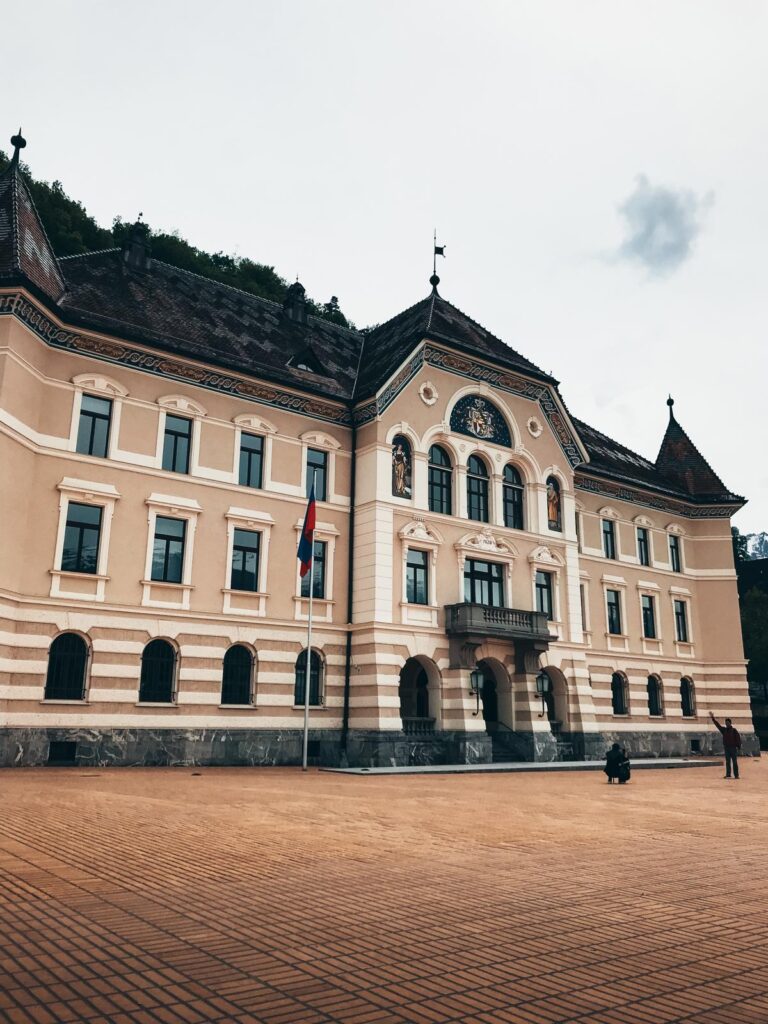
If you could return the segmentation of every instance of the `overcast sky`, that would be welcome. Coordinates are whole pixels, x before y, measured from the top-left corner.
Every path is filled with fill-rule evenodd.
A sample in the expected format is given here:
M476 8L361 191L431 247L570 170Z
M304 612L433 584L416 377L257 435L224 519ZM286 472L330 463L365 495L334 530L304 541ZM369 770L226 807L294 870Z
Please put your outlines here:
M768 529L766 282L768 264L767 3L699 0L560 2L390 0L115 2L30 0L4 9L2 132L9 137L21 122L29 144L24 155L37 176L58 180L103 224L142 212L153 228L175 229L199 247L248 255L292 279L296 274L318 301L338 294L343 310L360 326L383 321L428 293L433 225L446 246L440 293L558 379L570 411L649 458L655 457L667 420L666 394L674 394L676 416L728 487L751 499L735 521L744 532Z

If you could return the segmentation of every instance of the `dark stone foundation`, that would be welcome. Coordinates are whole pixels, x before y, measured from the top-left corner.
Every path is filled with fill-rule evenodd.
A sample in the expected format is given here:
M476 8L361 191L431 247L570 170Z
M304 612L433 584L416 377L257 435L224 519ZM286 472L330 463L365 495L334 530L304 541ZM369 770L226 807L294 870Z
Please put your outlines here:
M67 729L57 728L0 729L0 767L41 766L50 762L83 766L269 766L301 764L302 734L300 730ZM309 730L309 759L311 765L370 767L489 763L493 760L492 738L484 733L440 732L425 736L413 737L397 732L350 730L345 756L342 752L340 730ZM693 752L691 740L698 740L701 755L722 755L722 741L714 729L698 733L678 732L570 733L556 737L549 733L520 732L509 735L506 745L510 760L532 761L577 760L602 760L614 740L626 748L631 759L689 755ZM742 734L742 754L760 756L759 743L754 732Z

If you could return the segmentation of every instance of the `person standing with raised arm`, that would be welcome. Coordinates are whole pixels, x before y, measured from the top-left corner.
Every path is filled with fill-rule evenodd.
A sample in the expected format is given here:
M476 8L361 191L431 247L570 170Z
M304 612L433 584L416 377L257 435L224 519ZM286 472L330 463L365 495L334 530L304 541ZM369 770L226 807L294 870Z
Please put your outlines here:
M733 727L731 718L725 718L725 726L721 725L710 710L710 717L722 736L724 745L726 773L725 778L731 778L731 768L733 768L733 777L739 780L738 752L741 746L741 738L739 732Z

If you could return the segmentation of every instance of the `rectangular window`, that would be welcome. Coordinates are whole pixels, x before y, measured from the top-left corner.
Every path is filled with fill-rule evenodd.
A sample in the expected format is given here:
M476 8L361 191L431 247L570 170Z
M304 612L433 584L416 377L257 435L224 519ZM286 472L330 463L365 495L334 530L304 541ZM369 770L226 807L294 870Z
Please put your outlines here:
M480 522L489 522L488 480L471 475L467 475L467 514L469 519Z
M181 583L182 579L186 525L186 520L158 516L156 520L151 572L151 580L158 582Z
M235 590L257 592L259 585L260 533L243 529L235 528L233 542L230 589Z
M76 449L78 453L105 458L107 455L111 420L112 404L111 400L89 395L83 394L82 398L77 438Z
M682 564L680 542L678 537L674 535L669 535L669 544L670 562L672 571L679 573L682 572Z
M327 543L323 541L314 541L314 549L312 575L312 598L325 598L326 562ZM309 598L310 573L308 572L301 580L301 597Z
M649 595L642 595L641 600L642 609L643 637L651 639L656 639L655 609L655 602L653 597Z
M325 501L327 497L327 464L328 456L327 452L309 448L307 452L307 462L306 495L309 496L314 482L316 500Z
M102 512L101 507L70 502L68 507L61 563L61 571L88 573L95 574L98 568L98 558Z
M575 514L575 528L577 543L577 548L578 552L582 552L583 548L582 547L581 522L581 516L578 510Z
M239 485L260 489L262 485L264 437L242 433L240 444L239 469Z
M551 621L554 617L553 608L552 575L547 572L537 570L535 575L536 607L537 611L546 615L547 619Z
M428 588L428 552L421 550L409 549L407 553L406 568L406 599L409 603L427 605L429 601Z
M465 601L492 607L504 607L503 564L467 559L464 572Z
M586 600L585 587L582 583L579 588L580 594L580 602L582 622L582 627L584 631L588 630L586 611Z
M689 636L687 620L687 611L686 602L681 600L674 600L674 613L676 633L676 637L679 642L687 643L689 640Z
M647 528L637 527L637 545L638 559L641 566L650 566L650 557L649 534Z
M451 485L452 481L451 470L431 465L428 472L428 489L429 509L434 512L451 516L452 510L452 489Z
M162 466L164 470L185 474L189 472L189 461L192 425L192 420L172 415L166 415L163 451Z
M618 635L622 634L620 594L619 591L613 590L606 591L607 599L608 629L609 634Z
M612 520L602 519L602 526L603 551L606 558L612 559L616 559L615 534L615 526Z

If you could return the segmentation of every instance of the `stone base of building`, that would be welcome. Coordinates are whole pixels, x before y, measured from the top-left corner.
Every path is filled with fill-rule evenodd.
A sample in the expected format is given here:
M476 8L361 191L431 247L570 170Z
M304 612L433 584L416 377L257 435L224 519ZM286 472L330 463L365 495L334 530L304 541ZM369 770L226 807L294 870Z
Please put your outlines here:
M99 767L112 766L279 766L300 765L302 756L302 734L300 730L71 729L57 728L0 729L0 767L39 766L49 764ZM313 766L377 767L491 763L495 758L492 737L484 733L452 731L416 737L397 732L350 730L345 753L341 752L341 730L310 730L308 760ZM506 735L504 748L495 760L523 761L602 760L613 741L621 743L632 759L689 755L694 754L723 755L720 736L710 730L700 732L614 732L558 734L521 732ZM742 734L742 754L760 756L759 739L754 733Z

